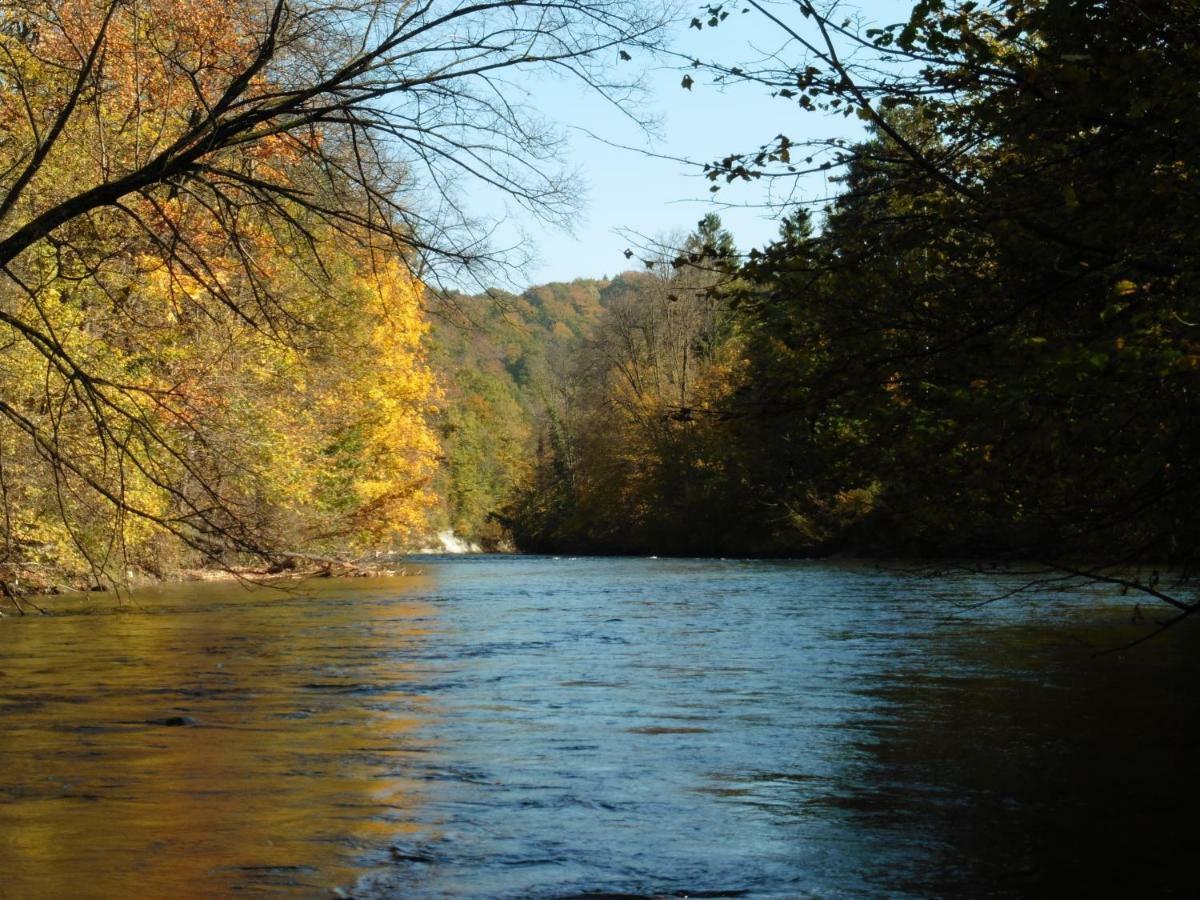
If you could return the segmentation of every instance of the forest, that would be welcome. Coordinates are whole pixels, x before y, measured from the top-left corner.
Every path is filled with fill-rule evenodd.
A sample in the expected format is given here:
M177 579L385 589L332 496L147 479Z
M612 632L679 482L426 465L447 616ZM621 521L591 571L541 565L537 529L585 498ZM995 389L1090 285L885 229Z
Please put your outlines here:
M826 50L827 69L747 74L807 105L849 108L868 121L869 138L857 144L797 149L783 135L754 153L716 161L708 169L715 186L836 161L840 191L823 210L787 210L773 243L740 254L712 214L671 254L599 288L601 310L549 381L521 390L543 395L533 471L499 514L521 547L552 551L794 556L838 552L890 557L1043 559L1068 568L1150 562L1190 566L1200 534L1195 403L1200 380L1200 310L1196 307L1199 195L1193 103L1200 78L1200 20L1188 4L1052 3L917 5L909 22L860 37L882 56L920 62L920 68L867 87Z
M762 247L740 247L711 212L684 237L630 250L631 270L612 277L512 290L461 290L464 271L485 284L495 260L448 187L450 170L517 197L550 220L570 213L550 140L527 107L503 100L488 72L559 63L609 97L624 90L607 59L659 52L665 14L633 4L363 5L354 16L318 5L154 0L5 3L0 32L0 194L0 491L4 590L109 583L201 565L285 567L300 556L408 550L443 528L487 549L585 553L1023 559L1091 573L1136 562L1191 567L1200 526L1196 393L1200 386L1200 164L1195 109L1200 81L1200 17L1188 0L918 2L896 22L867 27L809 2L704 6L691 27L723 34L734 11L764 16L795 54L754 66L689 60L680 84L748 82L800 114L862 121L863 139L793 140L767 122L761 143L700 164L714 197L734 196L740 183L828 174L833 195L779 204L777 238Z

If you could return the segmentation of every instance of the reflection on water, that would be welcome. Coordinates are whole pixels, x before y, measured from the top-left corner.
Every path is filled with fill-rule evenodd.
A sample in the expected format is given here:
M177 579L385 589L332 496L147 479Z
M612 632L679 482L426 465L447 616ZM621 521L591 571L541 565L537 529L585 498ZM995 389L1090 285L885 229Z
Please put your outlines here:
M1017 896L1092 893L1191 894L1190 854L1176 849L1200 794L1189 774L1198 753L1196 634L1185 629L1129 654L1094 659L1086 648L1126 637L1127 601L1097 596L1086 604L1053 595L954 618L952 601L986 597L997 585L976 577L925 583L864 566L728 562L485 558L427 562L425 578L314 583L293 594L250 594L235 585L207 585L146 593L133 611L0 621L0 896L220 896L239 891L367 897L755 896Z
M438 713L420 685L425 675L408 652L424 641L436 611L417 597L427 581L406 579L354 586L353 595L327 584L307 597L247 594L240 586L206 586L139 597L140 610L114 615L76 615L2 622L0 658L0 894L16 897L222 895L238 887L309 889L354 879L356 856L409 826L419 793L399 761L423 747L411 738L415 728Z

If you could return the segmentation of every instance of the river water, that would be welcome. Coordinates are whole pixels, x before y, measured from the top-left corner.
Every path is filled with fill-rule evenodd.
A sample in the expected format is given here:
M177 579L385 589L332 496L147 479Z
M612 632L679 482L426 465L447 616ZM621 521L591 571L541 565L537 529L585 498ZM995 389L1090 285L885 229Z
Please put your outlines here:
M985 600L1017 582L973 575L920 579L861 564L481 557L420 561L421 574L387 579L317 581L282 591L209 583L142 592L120 606L109 598L58 600L54 616L0 619L0 897L212 897L258 893L324 897L789 897L1194 896L1193 818L1198 807L1200 668L1196 629L1184 628L1130 652L1092 655L1131 637L1133 600L1098 591L1084 597L1041 592L967 612L960 605Z

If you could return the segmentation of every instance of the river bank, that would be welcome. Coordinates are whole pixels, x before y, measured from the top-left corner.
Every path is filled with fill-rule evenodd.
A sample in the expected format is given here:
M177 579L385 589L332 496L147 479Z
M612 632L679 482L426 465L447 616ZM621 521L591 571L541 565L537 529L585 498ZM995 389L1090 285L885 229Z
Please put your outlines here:
M119 597L134 592L177 585L212 583L237 583L250 587L268 587L315 579L334 578L348 579L397 577L411 573L412 565L390 564L383 565L363 560L355 561L298 553L285 555L285 559L269 566L238 565L182 568L158 574L128 570L123 580L83 582L74 585L28 573L9 580L0 580L0 615L53 614L52 598L115 594Z
M425 556L475 554L485 552L479 545L460 538L451 530L445 529L426 535L405 552L383 551L355 557L294 551L276 551L270 561L258 561L253 564L174 565L162 567L153 572L145 568L127 568L122 576L78 573L68 574L63 567L48 563L0 564L0 617L5 614L5 605L15 614L24 615L27 607L36 612L43 611L35 598L64 594L117 593L176 583L233 581L248 584L260 584L332 577L359 578L404 575L411 569L411 559ZM494 553L512 553L512 547L502 543Z

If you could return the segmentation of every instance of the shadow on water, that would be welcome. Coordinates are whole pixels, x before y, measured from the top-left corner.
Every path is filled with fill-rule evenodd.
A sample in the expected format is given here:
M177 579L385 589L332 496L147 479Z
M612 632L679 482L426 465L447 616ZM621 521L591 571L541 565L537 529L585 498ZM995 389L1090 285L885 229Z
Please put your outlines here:
M429 577L313 584L287 595L250 593L226 584L147 592L132 613L0 621L0 896L221 896L241 892L360 897L711 897L1185 895L1193 888L1185 829L1200 792L1189 774L1197 754L1198 629L1184 629L1128 654L1093 658L1087 646L1119 643L1129 614L1115 599L1041 597L955 618L951 602L986 597L998 583L977 577L919 581L867 566L796 563L508 558L428 561Z
M914 863L897 868L895 886L923 896L1195 896L1195 856L1182 848L1200 802L1200 787L1193 770L1200 751L1200 631L1183 627L1129 653L1092 656L1057 629L1030 623L990 631L985 639L958 641L945 668L956 674L897 670L870 691L879 701L860 748L866 754L859 785L838 799L860 822L899 843L914 843ZM1084 636L1091 647L1115 647L1139 633L1117 624L1114 615L1070 625L1070 634Z

